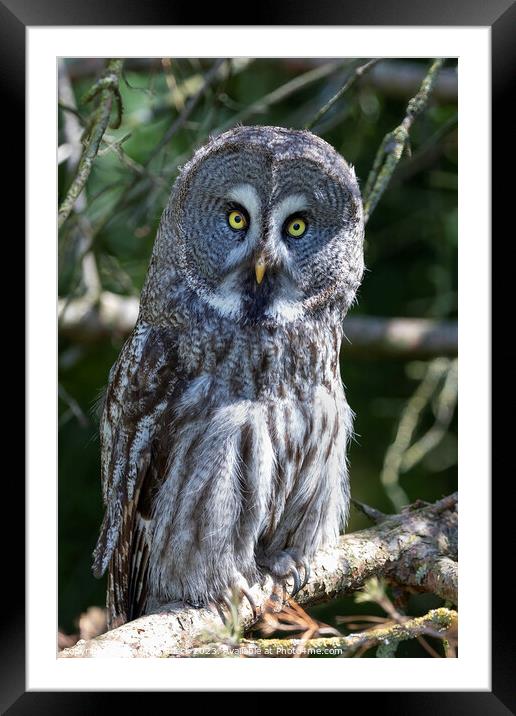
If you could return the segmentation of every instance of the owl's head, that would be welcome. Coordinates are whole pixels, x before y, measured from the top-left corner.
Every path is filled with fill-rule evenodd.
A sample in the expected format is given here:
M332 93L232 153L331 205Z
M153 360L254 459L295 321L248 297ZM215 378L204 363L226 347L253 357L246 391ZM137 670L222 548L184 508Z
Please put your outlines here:
M183 167L173 189L168 207L163 216L156 248L163 268L163 261L170 261L179 275L202 301L224 317L237 321L289 323L310 314L327 305L338 303L345 312L354 297L363 273L363 214L360 194L354 170L330 145L310 132L273 127L237 127L211 140L197 151L189 163Z

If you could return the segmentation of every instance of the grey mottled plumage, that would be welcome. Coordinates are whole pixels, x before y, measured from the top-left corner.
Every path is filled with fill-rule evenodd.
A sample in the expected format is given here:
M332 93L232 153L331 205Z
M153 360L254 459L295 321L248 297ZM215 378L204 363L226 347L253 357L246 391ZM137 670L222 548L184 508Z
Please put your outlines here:
M108 602L111 626L136 617L158 604L178 600L203 604L223 598L229 588L256 581L265 570L282 580L320 547L334 542L345 523L349 500L346 447L353 422L340 379L339 360L343 318L354 298L363 273L363 221L361 199L353 170L329 144L309 132L270 127L239 127L208 141L181 170L162 218L142 295L138 322L111 371L101 422L102 480L106 512L94 557L94 572L99 575L109 568ZM238 211L243 229L235 230L227 220L232 211ZM306 230L297 238L287 233L294 217L294 231Z

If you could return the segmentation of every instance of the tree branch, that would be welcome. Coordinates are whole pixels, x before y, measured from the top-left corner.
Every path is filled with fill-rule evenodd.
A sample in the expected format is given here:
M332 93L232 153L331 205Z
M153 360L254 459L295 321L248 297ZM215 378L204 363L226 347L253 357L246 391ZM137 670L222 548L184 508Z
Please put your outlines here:
M313 560L311 579L295 598L302 605L312 605L355 592L372 576L383 576L400 584L409 584L421 590L430 589L439 596L456 603L456 572L443 568L443 559L453 560L457 553L457 493L432 504L421 507L412 506L368 529L342 536L336 548L320 551ZM221 629L221 619L215 610L187 608L181 603L176 602L89 641L80 640L75 646L58 653L60 658L89 657L166 657L186 652L200 643L214 640L212 635ZM259 615L270 602L269 598L274 587L269 576L262 586L254 585L251 590ZM256 622L250 607L244 601L239 609L242 627L247 630ZM432 577L435 564L439 567L439 574ZM277 609L282 608L278 600Z
M456 632L458 616L456 611L442 607L430 611L425 615L407 620L402 623L392 623L345 636L320 638L315 638L304 641L300 638L243 640L237 645L221 643L213 643L191 648L184 652L178 651L170 654L169 657L225 657L229 656L246 657L286 657L296 655L323 655L340 656L352 653L362 647L370 648L379 644L385 644L395 648L400 642L426 635L447 639L449 632Z
M408 103L405 116L400 125L386 135L380 145L364 190L364 222L367 222L387 187L402 155L404 150L409 147L409 134L413 123L417 116L421 114L426 107L438 74L444 62L444 59L434 59L425 77L422 82L418 92Z
M93 303L88 295L67 302L67 299L58 299L59 334L65 336L79 342L87 343L105 339L113 335L126 336L132 331L137 319L139 307L139 301L137 297L123 296L104 290Z
M456 356L458 348L457 322L452 321L446 321L418 318L388 318L368 316L350 316L344 320L344 333L349 342L344 341L343 348L345 352L367 356L383 355L388 356L407 356L419 358L437 356Z
M453 557L438 556L422 560L409 560L401 559L397 566L393 581L411 587L416 591L433 593L454 604L458 604L458 564L454 553Z

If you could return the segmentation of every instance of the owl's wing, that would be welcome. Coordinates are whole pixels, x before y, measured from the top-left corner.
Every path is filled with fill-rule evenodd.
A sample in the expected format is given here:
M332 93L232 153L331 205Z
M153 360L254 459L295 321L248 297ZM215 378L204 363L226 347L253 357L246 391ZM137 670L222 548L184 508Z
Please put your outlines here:
M124 345L117 361L111 371L100 424L102 491L106 510L94 555L93 570L95 576L101 576L109 565L108 600L111 624L115 621L123 622L140 614L145 604L149 548L150 508L149 494L162 467L163 456L160 451L159 436L164 423L163 418L177 383L175 342L170 329L152 327L140 321Z

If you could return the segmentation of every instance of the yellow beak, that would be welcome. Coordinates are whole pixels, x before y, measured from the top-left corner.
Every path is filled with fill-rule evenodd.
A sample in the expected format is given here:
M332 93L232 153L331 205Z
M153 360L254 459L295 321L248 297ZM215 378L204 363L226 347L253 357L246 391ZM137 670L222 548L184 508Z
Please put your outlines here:
M266 263L264 257L260 256L257 260L255 264L255 270L256 280L259 285L262 281L266 270Z

